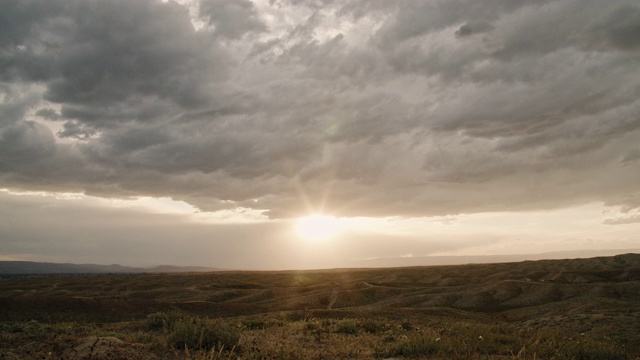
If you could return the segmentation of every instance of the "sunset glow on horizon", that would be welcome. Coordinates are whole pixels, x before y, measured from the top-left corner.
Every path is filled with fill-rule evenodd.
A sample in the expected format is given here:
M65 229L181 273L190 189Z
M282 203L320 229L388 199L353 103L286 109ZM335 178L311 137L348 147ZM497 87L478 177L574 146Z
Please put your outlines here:
M306 240L313 241L319 241L328 240L338 235L342 228L340 221L334 217L331 216L315 214L297 219L296 229L299 236Z

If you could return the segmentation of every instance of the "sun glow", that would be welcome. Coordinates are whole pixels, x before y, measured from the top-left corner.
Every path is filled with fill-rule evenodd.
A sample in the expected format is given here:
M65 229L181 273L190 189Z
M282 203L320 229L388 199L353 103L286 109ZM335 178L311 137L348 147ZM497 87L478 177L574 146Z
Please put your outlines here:
M343 226L339 219L332 216L320 215L312 215L298 219L296 229L299 236L306 240L317 241L328 240L338 235L342 231Z

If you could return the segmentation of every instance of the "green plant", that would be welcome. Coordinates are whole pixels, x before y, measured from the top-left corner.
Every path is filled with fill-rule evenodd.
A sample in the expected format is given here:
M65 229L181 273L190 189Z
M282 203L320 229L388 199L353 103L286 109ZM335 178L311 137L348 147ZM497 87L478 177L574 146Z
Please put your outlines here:
M438 342L426 337L422 336L421 337L413 338L405 340L396 345L392 352L391 356L416 357L421 357L427 355L431 355L435 354L440 350L441 344Z
M309 323L305 323L304 329L308 331L316 331L320 329L320 324L316 322L307 322Z
M374 320L364 320L360 325L360 326L364 331L368 333L375 334L382 331L384 328L384 324Z
M349 320L345 320L338 323L337 322L336 331L337 333L350 334L356 334L357 332L357 324L353 321Z
M185 319L186 315L176 312L165 313L163 312L158 312L156 313L148 314L146 318L146 324L149 329L154 330L169 329L173 327L175 323L181 320Z
M226 324L221 320L213 320L194 317L187 317L177 321L173 326L170 331L168 339L170 345L177 349L182 349L184 348L206 350L223 348L227 349L232 349L236 347L240 338L240 333L236 328Z
M231 349L226 355L223 353L224 347L220 347L219 349L214 349L206 350L202 349L195 351L190 351L186 346L184 349L184 356L181 356L179 352L174 349L174 355L176 359L195 360L219 360L232 359L233 355L234 349Z
M242 325L251 330L262 329L266 329L267 327L267 322L261 319L247 319L243 321L242 320Z
M400 326L401 329L407 331L412 331L414 329L412 324L410 322L406 321L404 321Z
M50 331L51 331L51 327L45 324L42 324L35 320L32 320L27 322L20 322L9 324L4 324L0 325L0 331L11 333L23 333L29 336L34 337L38 337Z

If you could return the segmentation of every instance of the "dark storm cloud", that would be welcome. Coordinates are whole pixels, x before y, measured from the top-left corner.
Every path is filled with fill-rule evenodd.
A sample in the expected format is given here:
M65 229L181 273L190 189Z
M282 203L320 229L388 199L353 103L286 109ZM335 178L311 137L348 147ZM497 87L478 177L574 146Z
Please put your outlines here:
M38 96L32 93L29 87L12 86L0 86L0 97L3 101L0 105L0 173L20 173L20 177L29 176L38 172L36 167L47 161L55 150L55 139L48 128L32 121L22 121L27 111L39 101Z
M36 115L49 120L58 120L62 117L53 109L49 108L43 108L45 109L41 109L36 112Z
M209 24L214 25L216 34L221 37L233 40L238 39L248 33L258 33L266 31L266 27L260 19L255 7L251 1L247 0L226 1L224 0L201 0L199 7L199 15L208 19Z
M637 33L640 33L640 5L623 4L622 5L610 11L605 13L595 21L588 29L590 37L588 43L593 46L608 47L625 51L637 51L640 47L640 38Z
M48 157L55 151L55 140L48 128L42 125L32 122L20 122L3 128L0 132L0 168L3 171L10 171L17 168L24 168L25 173L31 172L29 168L36 165Z
M143 195L172 197L210 211L242 206L266 211L271 217L298 216L311 208L348 215L415 216L564 207L594 201L638 208L631 200L640 192L637 141L640 136L640 83L637 33L640 8L635 2L566 1L540 2L495 0L483 2L415 1L279 1L271 2L201 0L192 20L186 7L171 1L3 1L0 22L0 185L11 188L85 192L106 197Z
M470 22L463 25L455 32L456 36L461 38L470 36L476 34L490 31L496 28L492 25L485 22L480 21L478 22Z
M76 105L100 109L140 97L155 97L185 106L196 106L209 98L207 85L225 77L227 56L215 43L206 36L195 32L185 9L174 3L163 4L153 1L55 1L9 2L3 6L9 10L3 13L8 20L1 25L8 28L1 57L4 78L46 82L47 88L44 99L67 106Z

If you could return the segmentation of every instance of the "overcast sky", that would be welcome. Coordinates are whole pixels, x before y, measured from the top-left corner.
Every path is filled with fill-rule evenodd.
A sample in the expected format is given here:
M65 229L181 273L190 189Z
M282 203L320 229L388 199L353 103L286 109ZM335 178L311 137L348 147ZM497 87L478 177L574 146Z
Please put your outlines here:
M265 269L350 266L366 259L455 254L498 254L535 253L559 250L640 248L640 4L636 1L548 1L224 0L164 1L141 0L0 0L0 189L0 259L140 265L169 264ZM316 213L328 215L338 231L320 242L296 231L299 218Z

